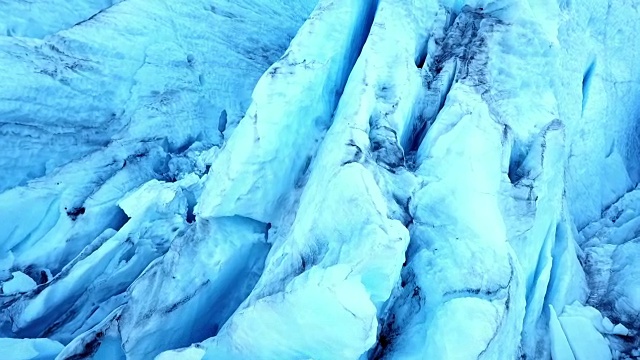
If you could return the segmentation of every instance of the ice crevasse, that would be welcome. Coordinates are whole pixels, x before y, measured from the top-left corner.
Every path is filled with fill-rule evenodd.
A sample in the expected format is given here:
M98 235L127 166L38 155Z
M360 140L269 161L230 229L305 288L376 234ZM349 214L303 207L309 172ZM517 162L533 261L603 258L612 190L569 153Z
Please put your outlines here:
M640 4L635 1L505 0L200 0L52 1L0 1L0 174L0 357L11 359L357 359L640 359L640 57Z

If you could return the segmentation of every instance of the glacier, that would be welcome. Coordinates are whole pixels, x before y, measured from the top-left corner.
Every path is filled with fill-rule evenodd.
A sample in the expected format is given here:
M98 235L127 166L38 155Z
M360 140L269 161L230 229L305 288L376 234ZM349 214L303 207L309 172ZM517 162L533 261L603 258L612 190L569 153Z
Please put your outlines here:
M0 194L0 359L142 359L173 360L312 359L316 360L503 359L603 360L640 358L640 42L640 3L634 0L172 0L0 0Z

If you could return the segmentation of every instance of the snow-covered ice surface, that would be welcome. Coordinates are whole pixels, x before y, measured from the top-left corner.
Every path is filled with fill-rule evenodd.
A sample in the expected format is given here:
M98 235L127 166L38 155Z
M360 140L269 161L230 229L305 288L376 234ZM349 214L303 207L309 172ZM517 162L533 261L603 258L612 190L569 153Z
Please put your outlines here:
M640 4L635 1L501 0L134 0L0 1L0 297L0 358L15 359L462 359L564 359L587 360L640 358L640 95Z

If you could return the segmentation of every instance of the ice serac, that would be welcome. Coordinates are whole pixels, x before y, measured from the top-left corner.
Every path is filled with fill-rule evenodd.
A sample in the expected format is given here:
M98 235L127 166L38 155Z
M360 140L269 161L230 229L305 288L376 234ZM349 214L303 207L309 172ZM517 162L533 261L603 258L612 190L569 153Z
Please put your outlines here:
M276 210L304 172L326 131L331 124L332 116L352 67L366 38L375 8L375 1L322 1L301 29L281 59L271 66L258 82L252 96L252 102L243 120L212 165L212 172L205 186L203 197L207 200L198 204L197 213L203 218L238 215L252 218L259 221L268 222L274 219Z
M6 149L0 156L0 218L0 305L0 335L14 337L48 337L66 344L75 339L81 348L64 352L98 357L122 347L130 335L126 326L122 337L115 316L105 323L110 314L123 312L123 320L143 316L122 305L141 306L126 289L141 275L154 279L144 268L169 251L176 237L186 243L195 226L193 208L201 193L202 182L225 134L229 137L250 103L250 94L259 76L281 55L315 5L315 1L164 2L131 1L121 2L1 2L3 16L0 27L7 27L9 34L0 36L0 66L11 71L2 71L0 90L0 138ZM245 297L259 273L268 247L264 242L265 224L259 224L256 247L240 245L218 255L228 274L217 277L224 279L210 287L219 297L225 284L232 283L239 296L220 305L218 317L221 323ZM209 330L201 333L181 332L165 346L184 346L214 334L214 325L195 325ZM165 349L153 342L145 348L145 331L139 331L140 348L125 350L133 356L148 356ZM173 293L161 306L171 307L189 294ZM39 13L38 20L27 28L21 26L27 15ZM150 319L149 332L157 337L158 320ZM106 323L112 324L107 339L98 328ZM189 277L177 281L185 287L196 283ZM185 259L180 267L188 270L193 259ZM254 256L256 265L243 263ZM199 320L200 311L193 311L193 318ZM203 267L205 274L218 271ZM233 273L243 281L234 281Z
M99 234L108 229L118 230L127 220L127 216L114 204L127 192L152 179L172 181L194 170L201 176L211 162L211 157L177 156L189 148L192 153L212 153L207 149L220 144L224 132L230 134L249 104L251 91L262 72L280 56L314 5L314 1L274 2L255 1L227 2L174 2L133 0L120 3L61 31L54 31L43 39L0 36L0 66L12 70L0 72L0 140L7 149L0 156L0 216L3 220L0 224L0 271L4 280L11 270L21 270L39 283L45 283L56 274ZM47 10L57 4L63 8L77 3L36 1L32 2L2 2L3 23L22 18L26 12L19 8L27 6L43 14L38 20L55 27L59 17ZM222 113L226 124L220 129L217 120ZM189 28L193 22L201 24L201 28ZM216 27L216 31L208 31L207 26Z
M268 358L296 358L300 356L320 359L357 358L363 356L376 342L378 318L397 281L408 240L408 233L400 221L391 218L385 198L376 180L380 169L376 163L365 159L365 154L371 153L368 135L370 109L366 109L354 119L350 117L360 105L341 101L335 113L332 126L298 183L282 190L292 200L281 203L299 214L315 214L315 216L292 216L288 211L273 219L269 238L273 245L266 262L263 274L252 293L215 337L200 344L205 351L202 356L221 359ZM298 36L303 40L307 35L305 28L331 14L329 9L347 15L375 10L373 2L363 7L362 2L327 2L320 4ZM358 61L344 90L343 100L360 93L364 62ZM363 20L353 16L352 24L366 34L371 24L359 23ZM323 19L327 26L345 25L341 16L333 20ZM253 335L257 325L269 333L257 341ZM287 141L271 144L279 151L290 151ZM260 201L261 192L257 192L254 199L249 192L247 200ZM296 125L314 128L318 125L312 121ZM354 129L351 124L355 119L362 130ZM326 189L333 189L322 197L315 196ZM290 51L301 44L294 40ZM238 128L230 141L241 134ZM287 89L295 95L297 87ZM202 205L209 200L203 196Z
M130 216L130 220L117 232L112 229L105 230L55 276L51 280L16 298L7 310L11 320L13 333L22 336L46 336L63 341L69 341L98 322L109 312L126 301L125 289L153 259L165 253L173 239L185 232L187 203L179 182L163 188L159 182L155 181L146 184L140 189L128 195L120 201L120 207Z
M608 337L613 344L614 351L627 353L640 346L638 329L640 325L637 314L640 310L640 283L638 279L640 268L637 261L637 257L640 252L640 239L638 235L640 228L640 191L637 187L624 195L604 211L601 218L585 227L580 233L581 246L584 252L583 259L588 282L591 291L587 300L587 304L600 309L603 315L631 330L630 332L624 331L617 334L610 328Z
M524 315L524 285L516 257L507 240L507 233L498 204L501 179L504 175L502 126L491 121L483 121L489 117L488 107L463 82L454 85L448 94L447 101L423 142L423 146L428 146L417 159L419 166L416 173L424 185L416 189L409 206L413 221L410 227L412 242L407 253L408 259L403 274L404 289L394 305L394 313L385 335L389 342L381 352L384 358L421 358L425 356L436 359L485 357L492 358L516 356L519 350L519 336ZM429 134L442 134L436 138L431 138ZM467 105L475 96L477 102ZM455 325L465 322L463 328ZM456 101L464 98L468 103ZM441 129L448 129L443 135Z
M265 241L265 225L244 218L224 218L210 224L210 229L214 235L210 238L200 238L193 228L178 241L173 242L169 251L162 257L151 263L125 293L127 301L120 309L114 321L117 325L111 331L117 344L117 356L138 359L152 358L163 350L184 346L216 334L220 325L226 320L248 293L261 273L264 257L269 248ZM104 345L100 343L101 339L90 331L79 336L74 341L97 344L90 355L97 358L97 353ZM81 354L85 350L81 347L73 351L69 350L69 356ZM180 227L174 226L174 233ZM217 304L213 309L210 304Z
M0 69L0 99L0 165L0 353L27 359L293 359L551 359L555 360L628 359L640 356L640 240L640 139L640 53L635 36L640 32L639 7L631 1L481 0L324 0L270 1L264 0L13 1L0 1Z

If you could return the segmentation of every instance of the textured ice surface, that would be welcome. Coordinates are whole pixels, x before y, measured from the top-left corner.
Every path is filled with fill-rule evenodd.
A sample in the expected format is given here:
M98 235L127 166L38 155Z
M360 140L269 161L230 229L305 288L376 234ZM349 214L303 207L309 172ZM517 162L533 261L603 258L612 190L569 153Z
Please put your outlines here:
M0 338L0 348L2 352L3 359L12 360L40 360L53 359L62 350L64 346L58 342L48 339L44 339L40 338L36 339L26 339Z
M640 356L640 175L638 126L640 118L640 13L634 1L474 0L252 0L0 1L0 268L0 358L19 359L424 359L622 359Z
M164 139L172 150L180 150L197 140L210 144L219 142L218 119L226 116L229 127L233 127L244 114L257 79L285 50L290 40L315 4L311 1L187 1L139 0L119 2L110 7L110 1L1 1L0 13L12 14L1 22L12 28L12 21L22 20L29 24L27 31L34 31L40 22L52 29L44 39L30 38L28 32L0 38L0 66L11 71L3 71L0 80L2 123L0 129L0 139L5 147L21 151L17 152L4 151L0 157L0 166L5 169L0 176L0 190L23 184L30 179L48 174L56 168L113 143ZM77 4L94 9L107 8L99 13L82 9ZM35 22L24 19L34 14L41 14ZM72 16L80 17L67 23Z

